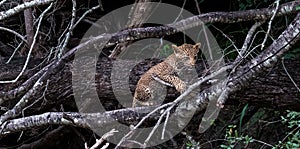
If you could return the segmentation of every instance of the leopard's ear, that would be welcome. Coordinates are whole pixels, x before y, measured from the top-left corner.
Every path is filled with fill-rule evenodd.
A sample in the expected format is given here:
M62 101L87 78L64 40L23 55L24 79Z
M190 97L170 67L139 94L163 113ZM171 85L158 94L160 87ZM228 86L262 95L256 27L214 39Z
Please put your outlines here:
M174 51L174 53L178 53L179 51L179 50L178 46L177 46L173 44L172 43L172 47Z
M196 49L199 49L201 45L201 43L199 42L194 45L192 46Z

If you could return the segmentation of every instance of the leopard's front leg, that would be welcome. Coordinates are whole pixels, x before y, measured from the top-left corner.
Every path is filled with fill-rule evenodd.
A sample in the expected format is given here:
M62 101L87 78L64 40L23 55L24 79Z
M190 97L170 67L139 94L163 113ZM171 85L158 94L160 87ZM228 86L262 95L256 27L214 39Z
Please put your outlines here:
M164 75L166 76L162 76L161 79L172 84L176 89L176 90L182 94L186 89L187 88L186 83L179 78L179 77L172 75Z

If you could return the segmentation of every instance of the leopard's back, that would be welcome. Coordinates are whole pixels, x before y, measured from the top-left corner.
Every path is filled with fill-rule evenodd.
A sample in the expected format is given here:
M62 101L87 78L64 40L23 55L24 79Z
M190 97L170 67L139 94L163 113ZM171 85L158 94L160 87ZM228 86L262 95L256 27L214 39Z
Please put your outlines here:
M181 68L186 66L189 67L193 66L195 63L197 58L197 54L199 50L200 44L193 45L189 44L184 44L178 47L172 44L173 50L174 48L174 53L169 56L162 62L154 66L142 75L136 86L136 89L134 95L133 103L133 107L137 106L145 106L156 105L162 102L163 98L161 92L166 92L162 86L162 84L155 80L154 81L154 76L165 82L173 85L180 93L184 92L186 88L186 84L176 75Z
M134 108L136 104L139 105L146 106L155 105L157 100L158 103L159 101L159 99L153 99L155 98L154 94L155 90L162 90L161 86L158 82L154 80L154 77L156 77L160 78L168 74L171 75L175 73L174 68L167 63L166 62L162 62L158 64L149 69L147 72L142 75L136 86L136 88L133 101L134 105L133 103ZM158 98L160 97L155 97Z

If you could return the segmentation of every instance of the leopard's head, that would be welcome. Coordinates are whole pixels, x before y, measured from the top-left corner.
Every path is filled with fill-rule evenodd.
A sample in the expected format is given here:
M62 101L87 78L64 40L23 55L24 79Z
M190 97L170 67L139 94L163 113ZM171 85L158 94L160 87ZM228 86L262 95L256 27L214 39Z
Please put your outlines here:
M189 66L194 66L196 62L197 58L197 54L199 51L200 45L201 45L200 43L196 43L195 45L184 43L186 44L184 44L180 46L172 45L172 47L174 50L175 55L180 61L184 63L184 65Z

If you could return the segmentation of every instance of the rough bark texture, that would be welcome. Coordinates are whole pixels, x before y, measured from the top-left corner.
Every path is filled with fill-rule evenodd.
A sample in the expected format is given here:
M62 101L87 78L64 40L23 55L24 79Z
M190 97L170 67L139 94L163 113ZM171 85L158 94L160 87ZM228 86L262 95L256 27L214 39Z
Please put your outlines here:
M276 110L283 110L287 109L300 110L299 104L300 102L300 94L285 72L280 62L267 76L262 77L258 77L252 82L250 86L235 94L230 96L227 104L236 104L239 102L245 102L262 107L272 108ZM47 104L43 104L50 108L53 104L57 105L65 101L69 101L72 94L72 74L70 70L71 64L64 67L56 74L52 76L50 81L49 81L46 93ZM116 98L112 89L110 78L112 67L119 67L116 65L113 66L112 61L107 58L100 58L97 63L96 84L97 92L100 99L108 109L114 109L122 107L117 104ZM133 92L140 75L161 60L146 60L133 68L133 70L129 78L129 84L131 92ZM300 82L300 60L285 60L285 65L296 83ZM22 66L22 62L16 63L14 67L6 65L2 63L0 65L2 75L1 79L14 78L17 74L16 72L17 68ZM167 97L168 100L173 99L179 94L173 89L169 89ZM0 85L0 90L5 91L11 89L17 86L20 82L19 83L10 85ZM201 77L201 70L204 70L199 62L196 69ZM26 79L31 75L33 70L27 72L23 78ZM37 99L43 96L42 92L34 96ZM48 109L42 105L39 109ZM132 99L123 99L130 102ZM125 61L122 66L122 67L126 66ZM34 67L33 62L30 68ZM123 68L115 68L119 70ZM19 59L20 62L23 59ZM39 60L34 62L40 62Z
M220 82L233 82L232 88L237 87L227 92L226 99L229 93L233 93L226 102L226 106L222 109L218 120L214 121L215 128L208 132L212 137L204 137L208 134L200 135L196 133L202 116L205 120L205 113L197 113L189 123L192 136L197 136L213 148L226 143L226 125L239 126L238 135L245 134L268 144L278 144L278 140L282 140L290 130L285 129L282 125L278 125L279 121L278 116L282 116L286 113L276 110L300 110L300 93L295 86L299 86L300 79L299 74L300 59L294 60L286 60L285 64L296 85L294 85L281 65L280 58L290 47L295 42L299 42L299 14L293 23L276 40L277 35L283 30L293 15L299 12L300 0L289 2L274 6L268 1L265 6L254 5L255 9L240 11L231 11L236 9L227 9L222 12L211 12L191 17L163 26L150 27L134 26L143 22L151 11L149 6L141 4L138 9L132 8L133 21L128 24L135 28L129 28L112 33L103 34L87 39L82 44L78 42L89 23L107 13L98 12L90 13L103 5L90 8L98 1L82 1L22 0L28 2L16 6L11 4L7 9L0 12L0 21L4 21L2 26L15 30L15 35L3 36L0 42L0 80L13 80L21 70L24 64L25 57L16 58L9 64L4 63L8 60L1 58L11 56L15 46L20 42L11 38L16 36L24 41L24 30L23 21L18 14L29 9L36 9L38 15L47 6L41 6L53 2L53 8L51 12L45 13L37 39L38 48L45 55L50 55L45 59L37 61L38 56L33 53L34 58L30 59L27 69L16 83L8 84L0 84L0 124L2 128L0 134L0 147L38 148L45 147L51 148L59 146L61 148L84 148L83 144L87 142L90 147L92 132L85 136L81 135L83 127L85 132L91 130L90 126L85 120L91 121L102 127L102 131L109 126L114 127L112 121L116 120L121 123L128 124L135 124L155 107L123 108L130 106L136 82L143 73L161 60L146 60L133 67L129 61L122 61L122 65L115 65L112 60L105 58L113 51L108 51L118 44L122 47L128 43L147 38L164 38L169 39L169 35L173 35L194 27L198 27L204 23L225 23L221 28L221 32L225 34L230 33L228 37L233 39L232 43L240 44L239 40L243 40L243 36L231 36L232 31L238 31L246 29L253 21L261 22L270 20L270 34L275 40L270 40L271 46L253 55L257 58L252 58L252 51L246 59L251 58L253 64L245 62L240 63L239 59L223 68L240 65L236 69L238 74L231 73L233 80ZM74 103L74 94L89 94L89 91L78 92L74 90L80 88L87 89L96 87L97 94L106 110L96 113L87 113L93 110L93 103L84 107L92 109L84 113L77 112L75 107L82 108ZM178 106L174 115L178 115L177 124L182 126L183 122L188 122L181 117L191 117L192 108L184 105L192 105L199 109L205 108L215 110L214 113L220 109L212 108L195 100L184 99ZM83 69L73 70L75 64L71 62L78 53L90 53L94 49L104 52L96 64L87 57L84 61ZM206 101L210 100L211 95L222 92L223 87L217 92L209 87L210 83L206 83L199 87L203 90L202 95L208 95L202 98ZM168 110L156 112L147 119L152 124L164 115ZM51 53L66 45L67 50L61 58L51 57ZM168 93L166 101L174 100L179 94L172 88L168 87ZM199 76L211 73L199 63L196 67ZM96 74L90 73L76 76L76 71L88 71L90 66L97 68ZM287 18L283 24L272 22L273 15ZM117 8L121 2L113 3L108 7L107 1L103 1L105 11L109 11L110 7ZM114 69L119 70L119 79L113 81L111 73ZM186 146L189 142L179 142L171 140L175 143L174 148L179 148L177 144ZM74 76L79 78L83 85L74 85ZM275 134L276 141L264 140L271 134ZM184 1L181 9L188 8L189 1ZM235 23L244 28L237 28L226 23ZM255 43L260 42L260 37L249 40ZM54 129L57 125L65 125L55 131L49 132ZM183 130L188 136L182 136L190 141L189 136L189 131ZM118 93L125 96L117 96L114 89L119 89ZM130 73L124 79L122 72ZM0 4L7 3L14 2L2 0ZM71 24L78 19L78 26ZM140 2L153 1L151 0L135 0ZM262 25L261 30L265 30L267 26ZM248 103L252 106L243 106L243 103ZM68 15L72 9L72 19ZM118 53L117 49L115 55L111 58L116 58ZM229 122L223 121L224 117L229 119ZM181 40L177 40L173 43L179 44ZM91 100L88 98L83 98L85 102ZM238 24L237 22L243 22L248 25ZM261 64L268 69L262 70ZM61 145L66 141L67 147ZM130 70L123 68L132 66ZM264 117L256 116L263 113ZM191 103L183 104L187 101L192 101ZM259 148L250 146L244 148ZM238 144L235 148L242 148ZM96 53L89 58L94 58ZM76 8L75 2L79 3ZM272 114L278 113L277 117ZM210 117L215 117L212 113ZM211 121L207 121L211 125Z
M23 52L23 55L26 55L27 52L26 49L27 48L29 49L33 42L34 34L33 21L33 17L32 8L27 8L29 9L24 10L24 17L25 25L26 35L28 36L26 36L28 47L24 48L21 51L22 54ZM23 0L24 4L26 2L30 2L30 0Z
M148 18L151 13L152 9L153 9L153 5L150 5L151 0L136 0L136 3L132 7L130 12L128 16L129 19L126 25L126 27L130 28L134 28L141 27L142 24L147 21ZM131 42L126 42L117 45L112 52L109 57L112 58L116 58L121 52L125 50L128 45L130 45Z

